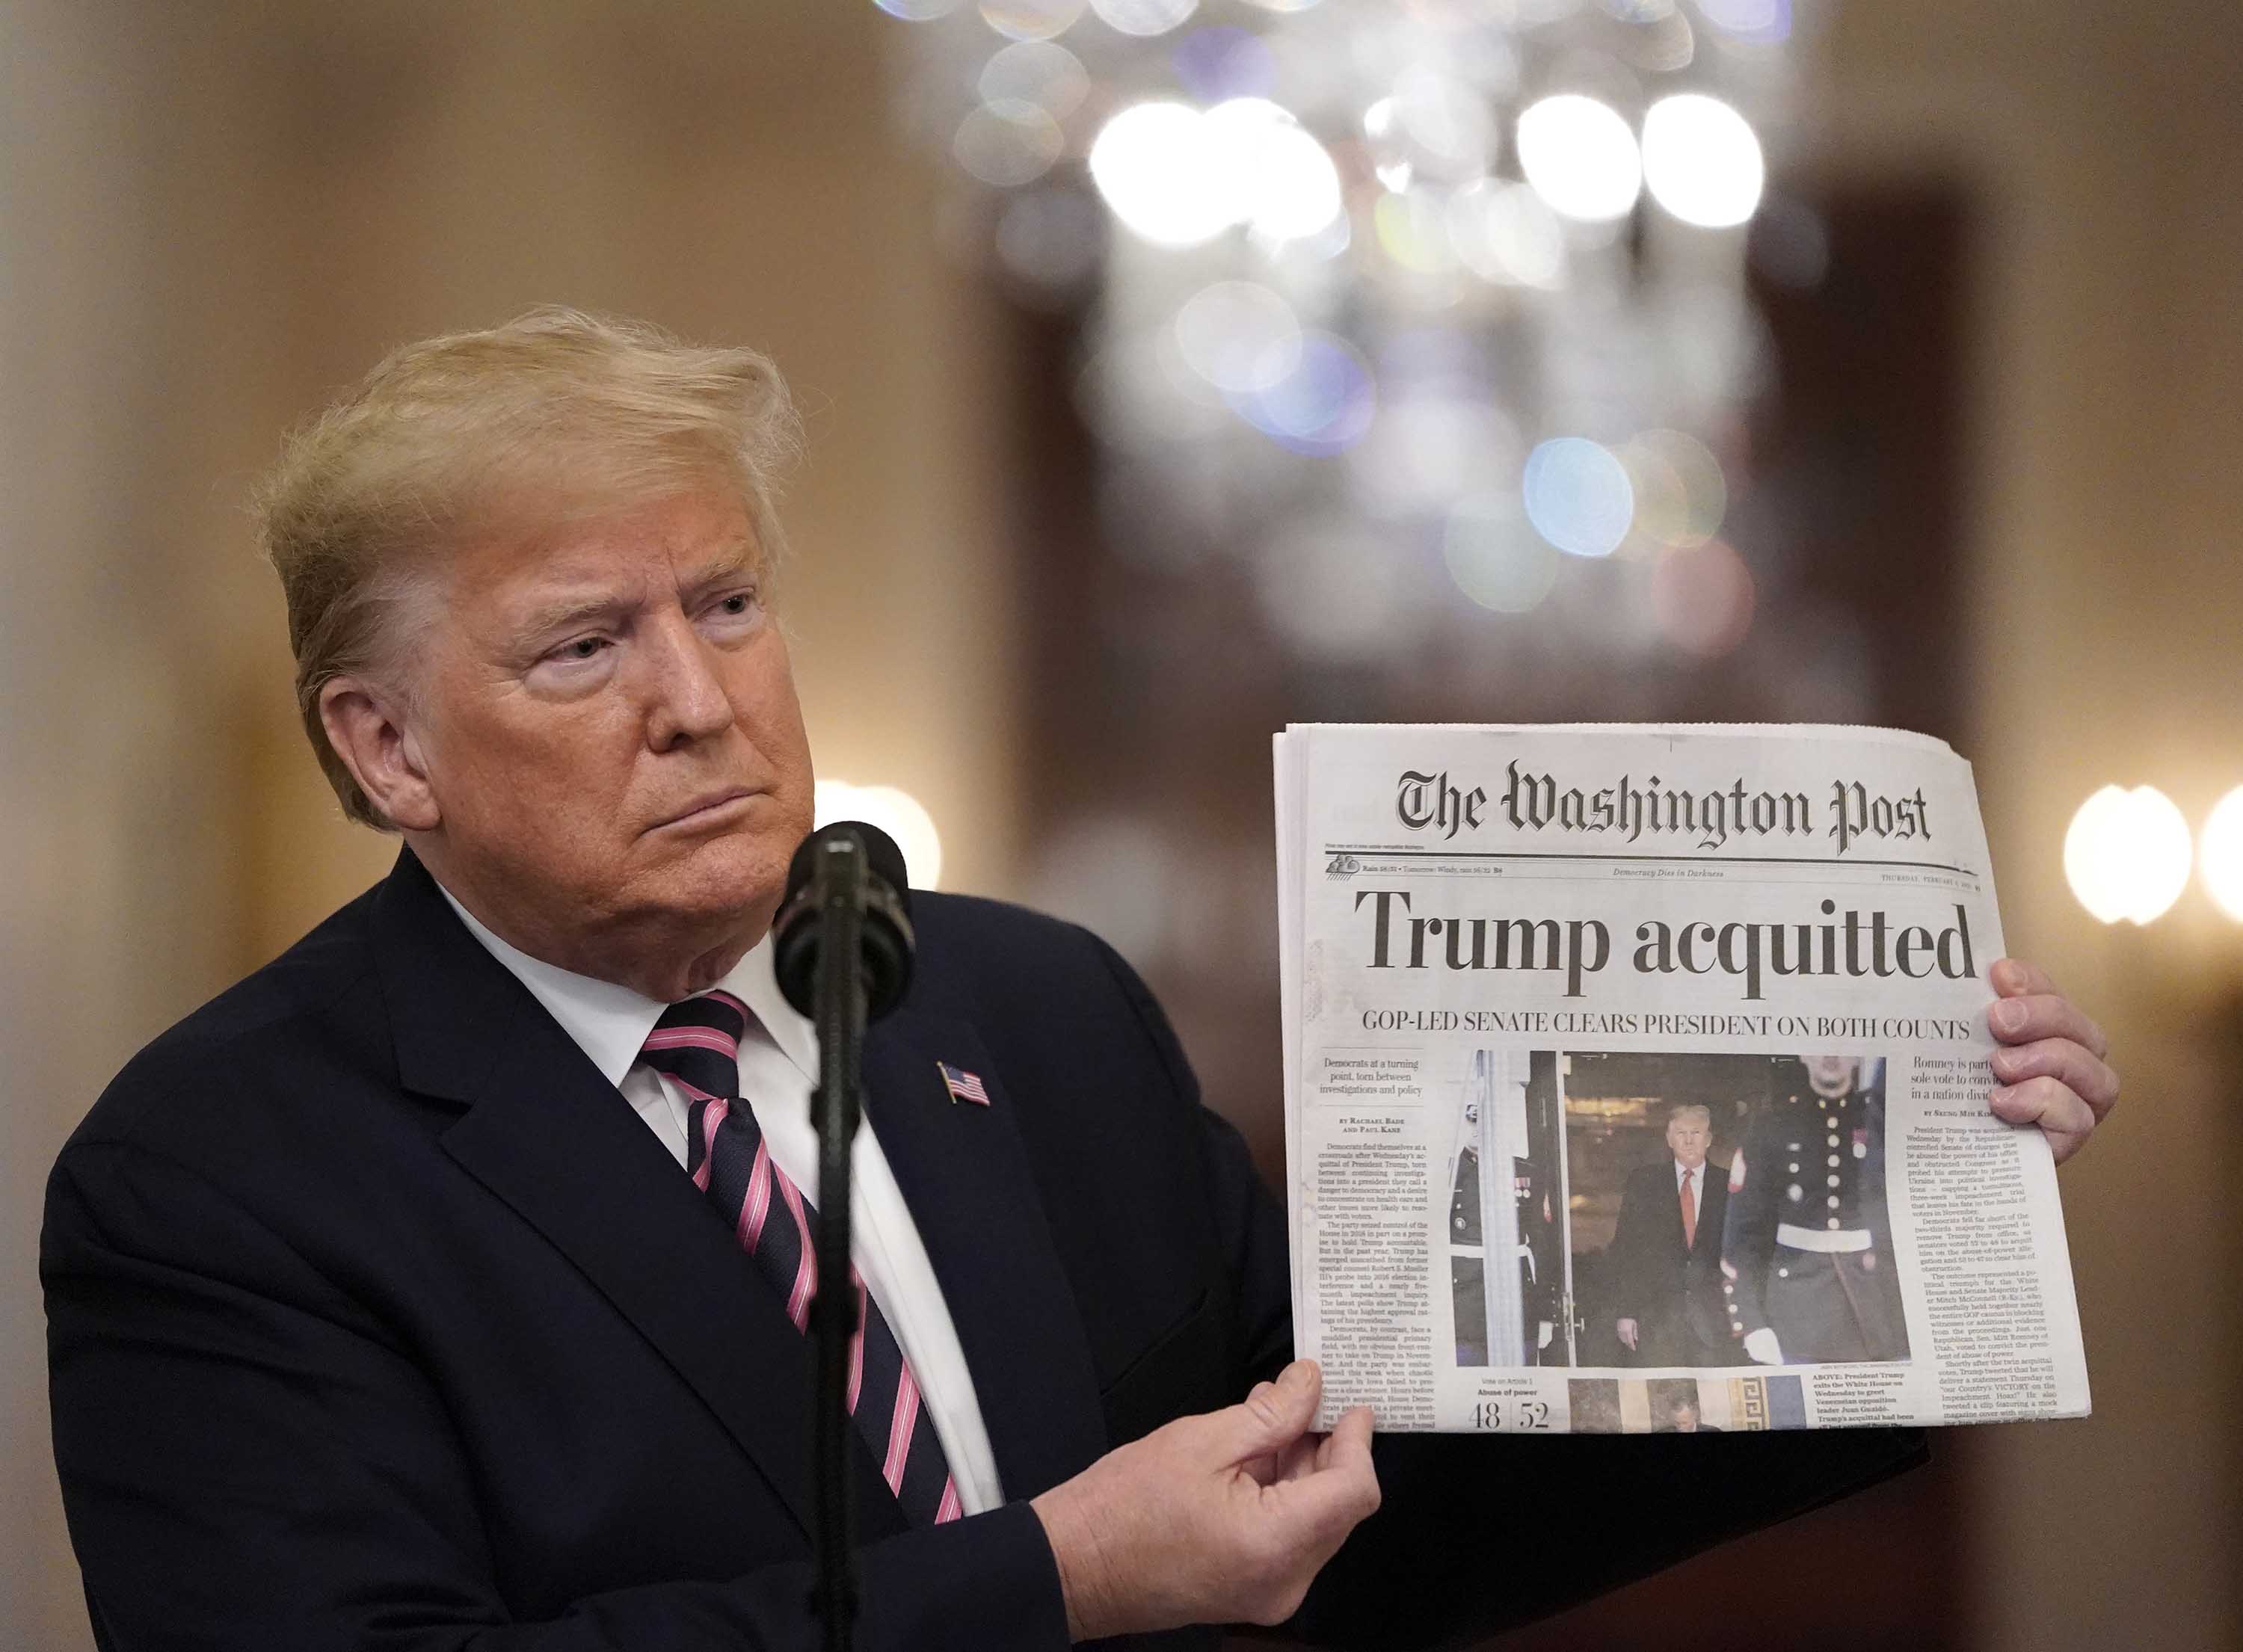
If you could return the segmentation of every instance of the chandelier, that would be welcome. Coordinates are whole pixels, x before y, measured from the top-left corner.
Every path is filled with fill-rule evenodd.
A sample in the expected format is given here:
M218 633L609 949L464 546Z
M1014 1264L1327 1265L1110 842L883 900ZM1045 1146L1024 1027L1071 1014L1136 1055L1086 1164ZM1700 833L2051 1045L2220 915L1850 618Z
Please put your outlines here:
M1811 282L1819 272L1817 229L1802 209L1765 203L1764 135L1785 130L1795 49L1789 0L875 0L899 20L899 104L911 132L948 151L959 188L950 227L1029 300L1081 306L1088 319L1078 401L1100 442L1108 537L1120 554L1160 567L1243 561L1277 628L1310 657L1350 658L1403 643L1456 613L1632 613L1639 646L1708 658L1735 648L1751 625L1752 572L1720 535L1743 457L1741 413L1768 379L1769 346L1745 289L1746 225L1768 213L1778 277Z

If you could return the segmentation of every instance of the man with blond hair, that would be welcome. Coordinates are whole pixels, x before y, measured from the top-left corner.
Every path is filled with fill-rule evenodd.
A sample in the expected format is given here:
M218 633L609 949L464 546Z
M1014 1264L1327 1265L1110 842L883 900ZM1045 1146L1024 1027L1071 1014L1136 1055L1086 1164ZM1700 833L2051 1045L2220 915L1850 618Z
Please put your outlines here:
M767 935L791 854L811 824L812 767L771 587L781 541L771 493L795 442L777 374L751 351L689 347L648 328L544 311L498 328L408 346L293 440L262 500L263 535L285 589L305 728L347 815L404 840L390 876L135 1058L67 1144L51 1181L44 1247L57 1461L98 1644L114 1652L214 1647L242 1652L706 1652L812 1645L808 1203L815 1032L774 990ZM1499 1441L1380 1441L1362 1411L1312 1436L1317 1373L1290 1358L1283 1220L1231 1129L1206 1108L1161 1011L1120 958L1084 931L988 902L929 896L918 902L919 972L905 1004L867 1038L852 1277L861 1311L852 1392L863 1647L1023 1649L1294 1614L1304 1633L1406 1644L1535 1614L1687 1552L1696 1537L1616 1538L1605 1528L1615 1481L1646 1497L1690 1481L1698 1532L1741 1530L1893 1471L1921 1453L1916 1437L1854 1433L1755 1441L1710 1508L1691 1463L1647 1440L1582 1470ZM2012 1108L2082 1132L2107 1098L2083 1021L2022 973L2004 984L2044 1068ZM1484 1496L1494 1475L1535 1480L1535 1495Z

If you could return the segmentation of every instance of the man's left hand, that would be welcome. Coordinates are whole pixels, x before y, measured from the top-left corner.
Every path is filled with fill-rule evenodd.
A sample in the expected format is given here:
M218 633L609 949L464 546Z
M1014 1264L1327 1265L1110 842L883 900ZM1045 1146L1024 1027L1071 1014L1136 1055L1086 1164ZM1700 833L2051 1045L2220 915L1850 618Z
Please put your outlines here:
M2036 1124L2044 1132L2059 1165L2076 1152L2117 1103L2118 1078L2105 1060L2109 1044L2100 1027L2062 995L2044 971L2022 961L2005 958L1993 964L1989 979L1999 996L1988 1011L1989 1029L1998 1044L1990 1060L2000 1085L1991 1094L1995 1115L2012 1124Z

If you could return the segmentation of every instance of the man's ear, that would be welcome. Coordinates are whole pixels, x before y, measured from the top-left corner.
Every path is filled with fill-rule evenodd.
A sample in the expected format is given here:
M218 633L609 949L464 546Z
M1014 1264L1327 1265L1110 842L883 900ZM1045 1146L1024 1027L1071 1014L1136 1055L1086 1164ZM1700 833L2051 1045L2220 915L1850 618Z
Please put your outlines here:
M427 831L441 825L441 814L429 781L420 742L407 727L394 699L383 689L361 678L339 675L320 689L320 711L327 738L374 808L401 829Z

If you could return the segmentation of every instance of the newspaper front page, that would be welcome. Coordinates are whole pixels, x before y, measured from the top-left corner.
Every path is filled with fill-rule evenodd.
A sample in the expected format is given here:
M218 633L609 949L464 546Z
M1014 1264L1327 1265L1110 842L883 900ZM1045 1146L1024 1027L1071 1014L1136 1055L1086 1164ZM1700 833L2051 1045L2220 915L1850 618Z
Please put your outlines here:
M2004 948L1970 766L1937 739L1836 726L1295 726L1275 738L1286 1098L1297 1351L1324 1367L1324 1427L1351 1404L1373 1405L1381 1428L1406 1431L1644 1432L1969 1422L2086 1414L2087 1380L2053 1162L2043 1135L1991 1114L1987 969Z

